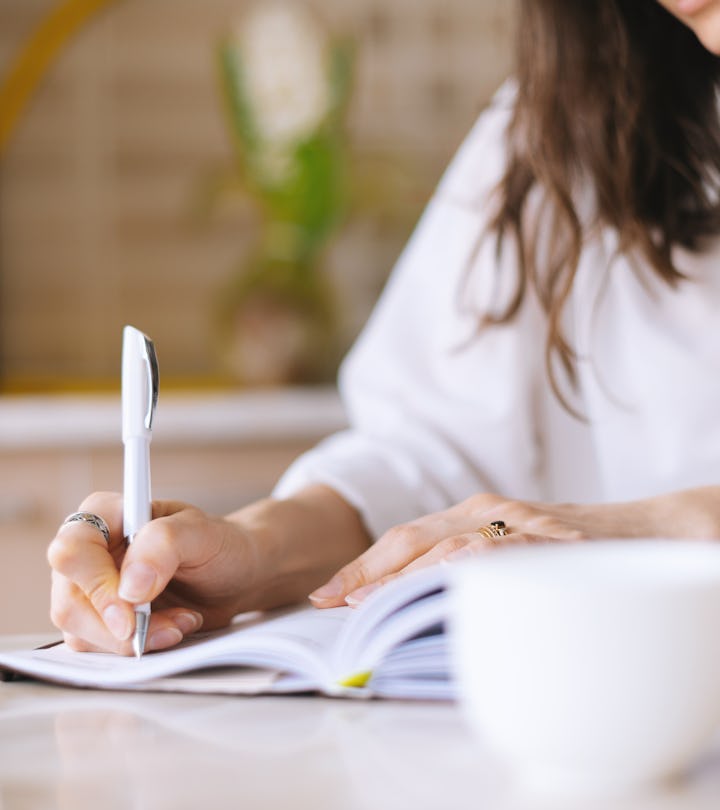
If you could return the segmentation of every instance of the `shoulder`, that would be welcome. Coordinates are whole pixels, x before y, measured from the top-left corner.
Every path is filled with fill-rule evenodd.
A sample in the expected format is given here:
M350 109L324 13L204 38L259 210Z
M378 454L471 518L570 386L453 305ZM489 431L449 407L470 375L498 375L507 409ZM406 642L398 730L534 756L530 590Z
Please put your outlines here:
M458 204L475 205L482 202L486 194L498 184L502 177L506 166L507 156L506 134L514 108L517 92L514 80L507 80L494 95L489 105L482 111L446 170L437 188L437 196L449 198Z

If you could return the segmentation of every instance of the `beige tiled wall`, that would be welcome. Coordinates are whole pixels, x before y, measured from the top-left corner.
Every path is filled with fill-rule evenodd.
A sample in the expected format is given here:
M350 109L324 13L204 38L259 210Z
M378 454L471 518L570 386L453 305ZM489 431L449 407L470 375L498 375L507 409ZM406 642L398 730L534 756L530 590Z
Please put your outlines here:
M243 254L253 223L243 211L228 205L202 221L195 214L199 193L210 178L232 160L217 92L213 48L219 37L243 11L244 0L126 0L109 7L77 36L55 64L17 128L0 164L0 373L6 378L108 378L116 374L120 325L130 321L151 333L162 349L163 366L166 376L203 376L217 372L215 316L218 295ZM351 136L357 153L382 152L403 157L410 175L407 220L392 226L370 219L350 223L333 254L333 274L338 283L348 334L362 321L432 184L481 107L508 71L512 2L494 0L313 0L313 4L335 28L353 31L359 41L357 86L351 117ZM50 2L46 0L0 0L0 71Z

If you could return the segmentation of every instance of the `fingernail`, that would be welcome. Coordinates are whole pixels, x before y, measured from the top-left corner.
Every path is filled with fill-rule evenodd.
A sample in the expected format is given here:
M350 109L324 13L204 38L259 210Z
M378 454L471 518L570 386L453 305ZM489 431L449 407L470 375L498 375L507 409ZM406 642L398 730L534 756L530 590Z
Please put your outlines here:
M184 635L192 633L199 629L203 622L203 618L201 614L188 611L188 612L177 614L173 617L173 621L182 633Z
M309 599L321 601L338 597L342 595L344 591L344 582L340 579L331 579L329 582L317 589L309 595Z
M120 606L111 603L103 612L103 621L112 634L119 640L123 641L129 638L133 629L131 618Z
M357 589L353 591L345 597L345 601L349 606L354 607L362 603L369 594L375 591L380 587L380 583L373 583Z
M180 642L184 636L181 630L176 627L169 627L155 631L149 638L147 644L148 649L153 649L158 650L173 646Z
M135 563L131 563L122 573L118 592L121 598L132 603L138 603L149 599L157 578L156 572L148 565L144 563L139 562Z

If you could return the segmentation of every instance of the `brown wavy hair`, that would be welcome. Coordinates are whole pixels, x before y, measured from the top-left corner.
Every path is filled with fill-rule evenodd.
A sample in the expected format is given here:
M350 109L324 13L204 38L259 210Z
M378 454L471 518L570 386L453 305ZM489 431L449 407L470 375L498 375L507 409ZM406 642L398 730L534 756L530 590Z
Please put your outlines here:
M683 278L670 257L673 245L699 250L705 237L720 233L720 121L718 115L719 59L704 48L691 31L654 0L519 0L516 52L517 98L508 131L509 161L498 190L500 204L491 227L498 235L498 251L507 235L516 241L519 259L514 294L505 310L485 318L485 323L507 323L517 312L530 285L534 288L547 316L546 366L555 394L571 410L559 384L558 371L562 368L573 389L576 385L576 355L561 326L562 313L573 285L584 240L594 225L615 229L621 252L638 255L667 283L674 286ZM594 191L594 221L583 222L574 191L587 182ZM542 193L543 228L530 214L528 203L533 188Z

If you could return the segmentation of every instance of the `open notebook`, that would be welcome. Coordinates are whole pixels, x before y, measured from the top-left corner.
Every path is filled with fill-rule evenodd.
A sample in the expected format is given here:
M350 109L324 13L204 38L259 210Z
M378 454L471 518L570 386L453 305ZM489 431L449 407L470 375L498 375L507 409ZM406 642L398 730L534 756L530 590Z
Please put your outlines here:
M449 699L454 695L449 671L445 627L447 609L446 566L437 566L395 579L369 596L357 610L345 607L321 610L308 606L264 614L245 614L229 627L215 632L195 634L173 650L146 654L141 660L100 653L76 653L63 644L40 650L22 650L0 653L0 667L7 672L68 685L92 688L242 694L305 692L312 691L337 696Z

